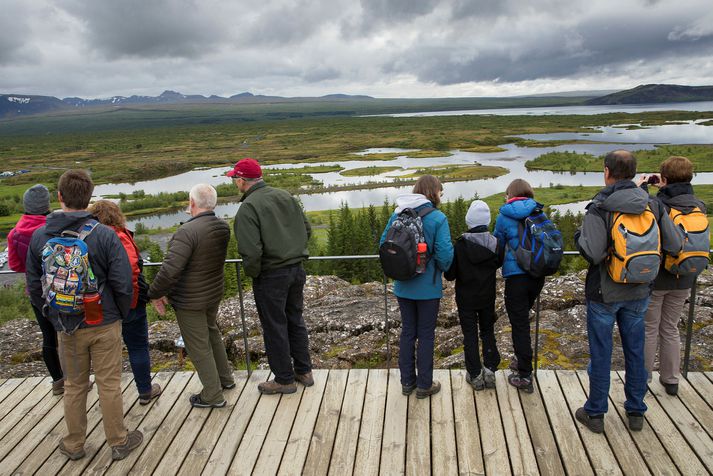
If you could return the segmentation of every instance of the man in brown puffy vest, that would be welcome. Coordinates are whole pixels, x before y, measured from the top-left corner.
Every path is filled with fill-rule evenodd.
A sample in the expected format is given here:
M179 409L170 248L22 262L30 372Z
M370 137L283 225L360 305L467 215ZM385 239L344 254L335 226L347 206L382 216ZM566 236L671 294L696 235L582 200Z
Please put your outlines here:
M190 405L202 408L226 406L222 390L233 388L235 384L220 330L216 323L218 307L224 292L224 266L230 234L229 226L225 221L215 216L214 209L217 202L217 191L208 184L197 184L191 190L189 196L189 210L192 218L180 226L169 243L164 261L149 290L149 296L160 314L164 313L164 306L167 301L174 307L178 324L185 342L186 349L195 367L204 389L200 393L190 396Z

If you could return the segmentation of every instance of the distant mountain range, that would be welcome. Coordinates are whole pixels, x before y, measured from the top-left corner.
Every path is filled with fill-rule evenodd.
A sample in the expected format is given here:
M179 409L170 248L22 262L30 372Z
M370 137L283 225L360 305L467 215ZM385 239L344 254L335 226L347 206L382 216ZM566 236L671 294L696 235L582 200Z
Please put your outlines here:
M63 112L87 108L158 105L203 104L258 104L314 102L332 102L375 101L374 97L363 95L331 94L319 97L289 97L258 95L247 92L236 94L229 97L194 95L185 95L178 92L168 90L157 96L116 96L104 99L86 99L77 97L59 98L48 96L17 94L0 94L0 119L9 119L42 113ZM708 101L713 100L713 86L688 86L652 84L639 86L633 89L606 94L610 91L591 91L569 92L523 96L514 99L541 98L574 98L567 101L567 105L602 105ZM395 99L390 101L396 103L400 101ZM462 98L465 100L477 98ZM452 97L449 102L456 100ZM601 94L601 97L592 97Z

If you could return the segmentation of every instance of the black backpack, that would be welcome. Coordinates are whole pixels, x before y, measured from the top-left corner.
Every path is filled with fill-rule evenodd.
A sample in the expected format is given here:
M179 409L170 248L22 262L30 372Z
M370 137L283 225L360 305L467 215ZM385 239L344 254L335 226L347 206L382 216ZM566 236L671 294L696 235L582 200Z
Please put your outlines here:
M530 275L537 278L551 275L557 272L563 256L563 242L561 233L554 224L541 209L535 209L531 214L519 223L519 240L518 247L513 252L520 267Z
M379 250L380 261L385 275L390 278L402 281L411 279L422 273L427 262L422 263L421 269L417 268L418 252L418 243L425 243L422 218L436 209L432 207L425 207L417 212L409 208L404 209L393 221Z

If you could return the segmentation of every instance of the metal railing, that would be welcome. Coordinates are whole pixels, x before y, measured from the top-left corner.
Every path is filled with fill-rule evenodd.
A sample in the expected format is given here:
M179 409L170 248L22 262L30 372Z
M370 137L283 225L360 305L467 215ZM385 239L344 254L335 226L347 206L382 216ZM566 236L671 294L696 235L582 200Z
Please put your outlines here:
M242 284L242 259L225 259L226 264L234 263L236 268L236 274L238 285L238 293L244 350L247 371L250 376L252 370L245 315L243 282ZM687 377L689 366L693 323L695 316L696 281L694 281L689 299L689 305L682 374ZM388 278L382 274L383 278L384 302L384 330L386 338L386 356L387 368L391 368L391 350L390 325L388 317ZM347 255L343 256L317 256L309 257L308 261L365 260L371 260L378 259L380 255ZM534 360L533 369L536 377L538 366L540 303L540 296L538 295L535 305L535 327ZM162 262L145 262L143 267L152 267L161 266ZM579 251L564 251L564 256L580 256ZM21 274L14 271L0 271L0 275Z

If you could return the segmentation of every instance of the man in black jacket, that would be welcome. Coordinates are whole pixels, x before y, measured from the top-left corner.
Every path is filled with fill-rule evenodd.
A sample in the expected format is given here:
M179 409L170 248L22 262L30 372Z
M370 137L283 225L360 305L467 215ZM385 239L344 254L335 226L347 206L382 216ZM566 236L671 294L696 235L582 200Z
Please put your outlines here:
M105 434L114 459L122 459L142 443L143 437L140 430L129 432L123 422L123 405L121 388L122 354L121 320L129 314L132 298L131 269L127 255L116 233L105 225L97 224L84 240L88 249L88 260L95 277L101 300L101 316L97 323L89 324L86 316L79 315L70 318L79 325L77 329L68 329L61 324L66 317L48 305L48 298L54 287L50 288L46 297L43 292L43 281L49 277L43 270L43 249L48 241L66 231L77 232L92 224L92 216L86 211L94 186L88 174L80 170L69 170L61 176L58 185L58 197L62 210L48 215L46 225L33 233L26 261L26 273L27 287L33 304L44 311L59 333L60 356L65 377L64 417L68 432L59 445L60 452L73 460L84 457L87 424L86 403L89 386L90 365L94 369Z

